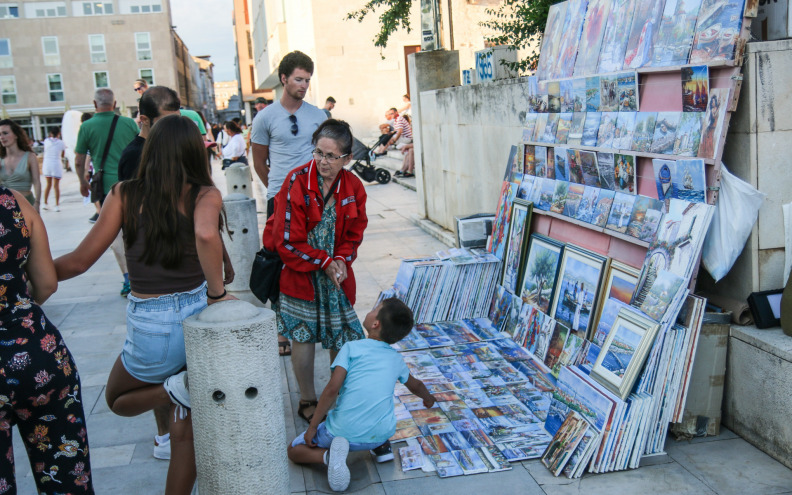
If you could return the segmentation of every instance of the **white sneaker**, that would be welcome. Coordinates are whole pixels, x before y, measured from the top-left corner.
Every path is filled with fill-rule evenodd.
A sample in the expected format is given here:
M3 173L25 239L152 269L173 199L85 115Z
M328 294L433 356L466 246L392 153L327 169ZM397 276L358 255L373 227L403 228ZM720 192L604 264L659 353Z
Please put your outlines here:
M55 213L56 212L60 212L61 210L59 206L57 204L54 208Z
M45 205L42 205L42 209L45 210L49 210L49 206L47 204L43 204Z
M349 451L349 442L344 437L335 437L332 442L328 454L328 479L329 485L332 490L337 492L346 490L350 482L350 472L346 463L347 456Z
M167 378L163 385L165 389L168 393L173 403L190 410L190 403L189 388L187 378L187 371L183 371Z
M157 459L165 460L169 460L171 457L171 446L169 437L168 440L158 443L155 436L154 446L153 451L153 457Z

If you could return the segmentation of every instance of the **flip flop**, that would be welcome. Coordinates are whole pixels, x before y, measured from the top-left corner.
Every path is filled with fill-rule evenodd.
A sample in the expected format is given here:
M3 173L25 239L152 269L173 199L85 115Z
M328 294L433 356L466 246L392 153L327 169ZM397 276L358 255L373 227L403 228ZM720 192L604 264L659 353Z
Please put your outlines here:
M286 341L281 342L280 340L278 343L279 352L279 356L283 357L291 355L291 351L290 342Z

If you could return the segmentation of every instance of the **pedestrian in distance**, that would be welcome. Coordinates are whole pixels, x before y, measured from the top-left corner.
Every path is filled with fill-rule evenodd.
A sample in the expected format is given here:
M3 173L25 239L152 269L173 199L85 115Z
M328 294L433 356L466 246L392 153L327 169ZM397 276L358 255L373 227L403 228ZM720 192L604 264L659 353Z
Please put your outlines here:
M0 182L7 188L20 192L38 212L41 193L38 159L32 149L30 141L26 133L18 123L9 119L2 119L0 123Z
M66 147L65 143L60 139L60 129L56 127L49 130L49 135L44 142L44 154L42 170L46 183L44 194L44 201L43 210L49 210L48 200L50 192L54 187L54 192L55 202L54 211L59 212L60 210L59 204L60 194L59 183L63 174L63 162L62 160Z
M55 265L60 281L82 274L91 267L122 230L132 289L127 310L127 340L109 375L105 395L110 410L122 416L135 416L160 406L169 405L171 456L165 494L190 494L196 476L185 352L182 323L186 318L203 310L207 305L235 298L224 291L224 281L221 231L223 224L223 206L220 192L214 186L205 164L205 149L197 127L189 118L171 115L161 119L153 126L144 146L139 173L136 178L116 185L110 190L98 220L86 237L74 251L57 259Z
M331 112L334 108L336 103L336 100L331 96L329 96L326 100L326 102L324 108L322 109L326 115L328 119L332 118L332 116Z
M239 162L248 165L245 142L242 135L242 131L238 125L233 121L229 121L224 124L224 129L229 137L229 141L223 148L223 162L222 169L224 170L233 163Z

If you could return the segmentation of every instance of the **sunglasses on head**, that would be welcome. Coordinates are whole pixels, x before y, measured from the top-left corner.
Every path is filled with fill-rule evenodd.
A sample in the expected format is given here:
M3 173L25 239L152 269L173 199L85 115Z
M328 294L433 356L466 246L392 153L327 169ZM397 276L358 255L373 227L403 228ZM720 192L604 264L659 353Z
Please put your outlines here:
M291 129L291 133L296 136L298 132L297 119L295 115L290 115L289 118L292 124Z

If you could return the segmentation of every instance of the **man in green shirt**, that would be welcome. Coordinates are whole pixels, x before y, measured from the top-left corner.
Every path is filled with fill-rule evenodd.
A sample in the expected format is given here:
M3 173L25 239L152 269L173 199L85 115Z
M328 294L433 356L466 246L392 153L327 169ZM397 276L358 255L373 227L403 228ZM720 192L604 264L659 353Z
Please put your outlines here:
M93 117L82 124L79 131L75 151L75 167L80 183L80 191L83 197L89 196L90 187L89 182L90 174L86 167L86 155L90 152L94 167L99 168L104 155L112 122L114 115L115 101L113 91L107 88L97 89L94 95L94 103L96 111ZM118 180L118 163L124 149L135 137L139 130L137 125L131 118L120 116L114 132L103 168L103 189L105 194L109 193L110 189ZM124 277L124 284L121 292L121 296L126 296L130 290L122 239L120 234L111 246Z

